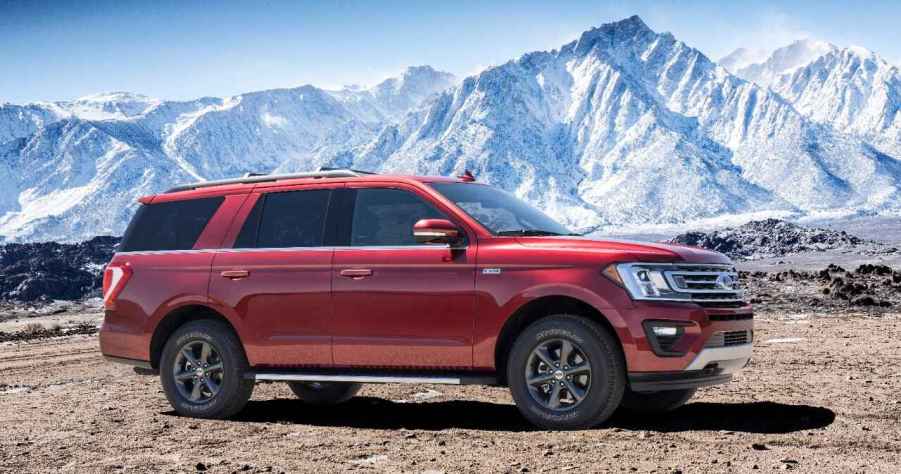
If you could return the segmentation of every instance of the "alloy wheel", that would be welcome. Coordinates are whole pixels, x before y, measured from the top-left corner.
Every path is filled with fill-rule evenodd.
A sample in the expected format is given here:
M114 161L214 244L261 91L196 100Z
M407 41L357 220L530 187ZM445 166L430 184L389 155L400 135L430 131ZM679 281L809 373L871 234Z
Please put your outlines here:
M563 411L577 407L585 398L591 385L591 366L584 352L574 343L567 339L560 338L543 341L531 351L526 366L525 378L529 393L535 401L550 410Z
M224 380L223 363L218 351L210 342L194 340L183 345L179 351L173 367L173 373L176 388L181 396L190 403L199 404L208 402L218 394Z

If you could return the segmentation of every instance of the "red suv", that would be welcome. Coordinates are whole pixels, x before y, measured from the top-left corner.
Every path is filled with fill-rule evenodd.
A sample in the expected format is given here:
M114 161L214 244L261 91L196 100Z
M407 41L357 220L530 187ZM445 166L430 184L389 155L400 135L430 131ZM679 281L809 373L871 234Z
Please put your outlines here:
M329 170L291 175L267 175L189 185L144 198L104 276L105 317L99 340L105 356L159 374L166 396L178 414L219 419L239 412L251 396L255 381L284 381L305 402L328 405L349 399L363 383L483 384L508 386L523 416L539 426L557 429L588 427L605 421L618 407L645 412L669 411L685 403L698 387L727 382L751 358L752 311L737 286L737 274L730 260L718 253L682 246L591 239L577 236L539 211L497 188L475 182L469 174L460 178L385 176L346 170Z

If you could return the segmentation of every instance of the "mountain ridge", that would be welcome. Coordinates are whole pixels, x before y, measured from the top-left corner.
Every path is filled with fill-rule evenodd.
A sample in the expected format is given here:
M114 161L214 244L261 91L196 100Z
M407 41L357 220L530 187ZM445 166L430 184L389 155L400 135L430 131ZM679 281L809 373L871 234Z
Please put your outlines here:
M877 134L817 118L801 101L743 79L668 33L657 33L636 16L590 29L558 49L528 53L460 80L428 66L413 67L372 87L329 90L309 86L253 92L222 98L208 97L187 101L164 101L126 92L99 94L67 102L0 106L0 234L8 240L82 240L98 234L121 233L139 194L151 194L183 182L232 177L246 172L297 171L326 166L349 166L383 172L450 175L473 169L479 178L510 190L581 231L619 224L679 222L760 211L805 213L846 207L881 212L897 208L901 170L894 117ZM793 75L800 74L815 62L794 67Z

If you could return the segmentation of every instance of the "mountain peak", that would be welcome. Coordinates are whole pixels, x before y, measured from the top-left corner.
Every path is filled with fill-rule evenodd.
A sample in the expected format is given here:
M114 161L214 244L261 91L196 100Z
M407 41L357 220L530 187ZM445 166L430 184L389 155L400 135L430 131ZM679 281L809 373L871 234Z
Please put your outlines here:
M791 73L825 55L838 51L838 47L828 42L819 40L806 38L797 40L786 46L776 49L766 56L753 61L747 61L742 64L738 57L733 57L734 53L724 58L724 66L739 77L756 83L764 87L768 87L782 75Z
M123 91L113 91L109 92L99 93L86 96L75 99L73 102L88 102L93 103L116 102L146 102L154 100L153 98L140 94Z
M656 34L644 22L638 15L634 15L627 18L614 22L603 24L585 31L575 43L574 48L576 52L585 52L591 49L602 38L611 43L616 43L633 40L635 38L649 34Z

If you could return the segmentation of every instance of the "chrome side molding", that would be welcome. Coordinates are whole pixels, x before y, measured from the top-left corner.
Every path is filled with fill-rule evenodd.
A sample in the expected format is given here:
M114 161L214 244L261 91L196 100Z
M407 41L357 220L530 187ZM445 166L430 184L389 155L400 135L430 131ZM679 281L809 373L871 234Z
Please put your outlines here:
M460 375L454 374L444 375L414 374L408 375L400 373L394 374L367 374L351 373L345 374L306 372L251 372L244 375L257 381L312 382L345 382L383 384L391 383L410 384L477 385L496 385L496 378L492 376L485 376L473 374Z

